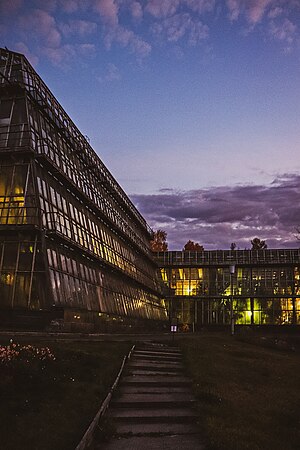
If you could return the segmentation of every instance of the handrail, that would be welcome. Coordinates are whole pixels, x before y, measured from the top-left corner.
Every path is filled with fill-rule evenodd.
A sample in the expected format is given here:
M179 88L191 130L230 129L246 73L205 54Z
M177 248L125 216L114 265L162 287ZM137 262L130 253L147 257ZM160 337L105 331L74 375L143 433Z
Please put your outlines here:
M95 432L98 425L101 419L105 413L109 405L112 398L113 393L118 385L120 379L126 362L130 359L133 352L135 348L135 345L133 345L128 354L123 359L120 369L116 378L109 392L104 400L101 405L101 406L93 420L86 431L78 445L76 446L75 450L84 450L88 449L91 445L93 441Z

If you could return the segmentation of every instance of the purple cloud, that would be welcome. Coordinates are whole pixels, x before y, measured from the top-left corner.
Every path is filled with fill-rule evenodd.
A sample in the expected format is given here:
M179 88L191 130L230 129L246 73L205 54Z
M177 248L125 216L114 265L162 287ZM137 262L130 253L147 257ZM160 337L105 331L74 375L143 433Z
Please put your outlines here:
M300 226L300 212L299 208L300 188L300 175L287 174L278 178L270 185L249 185L225 186L181 192L171 191L164 191L155 195L134 195L130 197L149 223L154 229L163 228L168 234L169 248L181 250L186 242L191 239L200 243L207 249L228 249L231 242L236 242L239 248L249 248L251 239L257 236L267 241L268 247L298 247L298 242L295 237L296 228Z
M290 53L299 41L299 31L295 17L295 12L299 11L299 2L292 0L227 0L223 2L212 0L49 0L33 0L29 3L22 0L1 0L0 5L0 34L5 40L13 26L14 34L14 46L21 42L30 50L30 54L37 60L46 55L54 65L60 65L59 61L64 60L63 67L76 56L84 57L86 53L75 47L77 39L82 44L97 46L101 41L109 52L114 45L125 49L140 59L150 55L154 46L160 46L165 43L172 47L173 52L183 55L182 43L194 46L208 39L213 30L211 23L219 20L222 14L228 17L231 22L238 22L245 35L255 29L266 38L277 41L285 53ZM67 63L63 56L68 48L73 50L67 55ZM82 42L88 36L90 41Z

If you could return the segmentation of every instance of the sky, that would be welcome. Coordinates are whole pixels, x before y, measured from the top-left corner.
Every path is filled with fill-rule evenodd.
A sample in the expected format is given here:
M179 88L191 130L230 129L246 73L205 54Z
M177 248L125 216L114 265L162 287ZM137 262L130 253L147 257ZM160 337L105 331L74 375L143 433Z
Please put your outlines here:
M169 250L181 250L189 239L200 243L206 249L228 249L233 241L240 249L251 248L251 240L256 237L266 240L269 248L299 248L296 229L300 227L300 7L300 0L0 0L0 45L25 54L31 63L83 134L87 136L94 149L153 229L164 229L168 235Z

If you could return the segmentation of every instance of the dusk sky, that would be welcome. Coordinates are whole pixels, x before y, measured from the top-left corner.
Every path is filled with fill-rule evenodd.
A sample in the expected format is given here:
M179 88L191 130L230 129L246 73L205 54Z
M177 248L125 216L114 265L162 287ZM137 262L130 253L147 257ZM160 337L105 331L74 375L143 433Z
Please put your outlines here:
M250 240L257 236L266 240L269 248L300 247L295 235L300 219L300 0L0 0L0 45L24 53L83 134L88 136L92 146L153 229L162 228L168 232L169 249L180 250L189 239L199 242L206 249L228 249L232 241L241 249L250 247Z

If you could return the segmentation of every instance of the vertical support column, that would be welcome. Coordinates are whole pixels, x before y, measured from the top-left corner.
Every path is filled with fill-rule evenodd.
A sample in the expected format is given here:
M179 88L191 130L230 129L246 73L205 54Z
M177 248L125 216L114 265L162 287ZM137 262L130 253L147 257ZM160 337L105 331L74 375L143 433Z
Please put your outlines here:
M233 308L233 276L235 272L235 265L233 264L231 265L230 266L230 298L231 296L230 305L230 315L231 331L231 335L234 335L235 331L235 326Z

